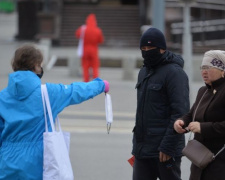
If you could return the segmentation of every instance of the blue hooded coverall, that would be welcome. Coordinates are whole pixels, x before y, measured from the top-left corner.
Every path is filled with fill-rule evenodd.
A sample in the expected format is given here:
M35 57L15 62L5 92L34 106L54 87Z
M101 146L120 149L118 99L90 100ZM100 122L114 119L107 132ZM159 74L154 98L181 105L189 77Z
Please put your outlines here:
M0 180L42 180L43 168L43 133L45 130L45 124L43 107L41 95L41 81L37 75L31 71L17 71L9 75L9 79L8 86L0 92ZM47 87L49 95L50 103L52 108L53 118L54 118L66 107L73 104L77 104L94 97L103 92L105 88L105 83L100 79L98 78L88 83L78 82L68 85L47 83Z

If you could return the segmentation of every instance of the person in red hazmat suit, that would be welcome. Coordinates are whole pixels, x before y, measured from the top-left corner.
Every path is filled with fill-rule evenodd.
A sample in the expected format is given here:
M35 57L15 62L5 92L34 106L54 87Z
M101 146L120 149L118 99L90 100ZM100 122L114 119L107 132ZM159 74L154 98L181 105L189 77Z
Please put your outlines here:
M82 48L81 58L83 73L83 80L84 82L88 82L90 78L90 70L92 70L92 78L95 78L99 76L99 69L100 63L98 55L98 45L104 42L104 37L101 29L97 26L97 22L95 14L89 14L86 19L86 24L79 27L75 32L75 36L81 40L82 40Z

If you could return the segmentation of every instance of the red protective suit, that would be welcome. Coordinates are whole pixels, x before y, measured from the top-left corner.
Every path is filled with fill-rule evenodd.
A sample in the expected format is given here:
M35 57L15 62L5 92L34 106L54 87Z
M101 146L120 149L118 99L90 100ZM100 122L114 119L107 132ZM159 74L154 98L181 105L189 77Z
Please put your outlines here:
M84 82L88 82L89 80L90 75L89 73L89 69L92 68L92 74L93 78L95 78L99 76L99 69L100 63L98 55L98 45L101 43L103 43L104 39L102 32L102 31L97 25L96 17L95 14L89 14L86 20L86 28L84 29L83 48L82 64L83 72L83 78ZM81 34L81 26L76 30L75 34L76 38L80 38Z

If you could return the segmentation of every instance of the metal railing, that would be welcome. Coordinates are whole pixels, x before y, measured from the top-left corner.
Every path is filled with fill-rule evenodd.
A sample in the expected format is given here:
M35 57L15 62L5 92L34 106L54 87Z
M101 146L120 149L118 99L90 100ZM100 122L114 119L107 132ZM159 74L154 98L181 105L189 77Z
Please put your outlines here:
M192 35L194 44L198 46L203 45L214 45L225 44L225 19L213 19L215 20L196 21L194 21L190 22L191 30ZM171 26L171 35L173 36L173 40L175 43L179 43L181 41L181 37L183 33L183 27L184 27L182 22L178 22L180 23L172 23Z
M192 3L191 6L192 7L207 9L222 10L224 10L225 8L225 1L223 0L194 0L196 1ZM180 0L166 0L166 7L182 7L182 4Z

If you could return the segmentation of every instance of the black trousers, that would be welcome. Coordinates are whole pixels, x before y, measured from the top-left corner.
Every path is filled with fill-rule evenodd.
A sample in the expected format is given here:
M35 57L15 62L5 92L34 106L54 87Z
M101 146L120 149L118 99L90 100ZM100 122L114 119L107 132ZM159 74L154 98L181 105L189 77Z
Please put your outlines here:
M181 162L181 157L177 157L179 158L172 158L169 160L165 162L159 162L159 158L141 159L134 158L136 159L135 160L133 168L133 180L157 180L158 177L161 180L181 180L181 172L180 168Z

